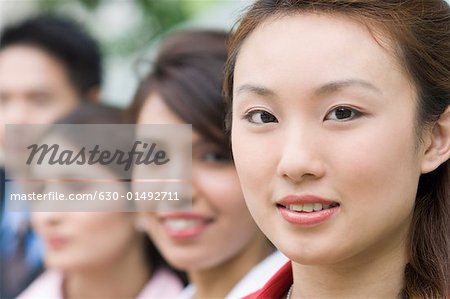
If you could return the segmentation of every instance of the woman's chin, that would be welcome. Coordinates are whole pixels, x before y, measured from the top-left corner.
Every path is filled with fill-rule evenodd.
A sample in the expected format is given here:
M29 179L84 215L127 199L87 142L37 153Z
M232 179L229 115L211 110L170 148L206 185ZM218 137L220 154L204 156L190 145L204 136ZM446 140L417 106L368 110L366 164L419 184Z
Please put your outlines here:
M329 247L309 246L300 246L298 247L286 247L286 250L280 248L280 251L295 263L304 265L313 266L320 266L336 264L337 263L345 258L334 249Z

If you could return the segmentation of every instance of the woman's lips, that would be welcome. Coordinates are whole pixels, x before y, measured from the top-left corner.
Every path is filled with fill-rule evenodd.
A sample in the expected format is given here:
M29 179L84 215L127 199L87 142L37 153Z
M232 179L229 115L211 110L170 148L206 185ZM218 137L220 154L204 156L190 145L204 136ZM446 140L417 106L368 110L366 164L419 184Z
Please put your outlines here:
M277 208L281 216L290 223L298 225L312 225L319 224L328 220L339 211L340 205L338 202L327 200L316 196L310 195L296 196L298 195L289 195L277 201Z
M182 212L180 213L173 213L159 214L159 219L162 224L168 235L175 239L184 240L197 237L212 223L213 219L196 213Z
M68 241L67 238L65 238L57 236L52 236L47 238L46 239L46 243L49 249L57 250L62 248L66 245Z

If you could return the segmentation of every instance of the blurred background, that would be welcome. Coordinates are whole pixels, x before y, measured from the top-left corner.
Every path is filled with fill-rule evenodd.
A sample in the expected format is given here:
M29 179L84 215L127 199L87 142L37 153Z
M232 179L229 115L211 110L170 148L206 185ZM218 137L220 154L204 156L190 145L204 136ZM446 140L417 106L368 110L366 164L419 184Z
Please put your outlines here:
M100 44L103 56L104 68L103 72L104 80L101 93L101 97L105 103L120 107L124 107L129 104L137 86L140 76L148 71L159 40L167 33L182 28L188 28L231 29L235 21L243 10L250 4L253 0L0 0L0 34L6 25L17 23L31 16L42 13L56 15L69 16L81 23Z
M101 97L105 103L120 107L126 107L130 102L139 80L139 76L147 72L151 64L153 53L161 37L173 30L181 28L188 28L231 29L238 16L254 0L0 0L0 34L5 25L19 22L28 17L41 13L61 15L67 15L78 21L87 28L90 34L99 41L104 59L104 80Z

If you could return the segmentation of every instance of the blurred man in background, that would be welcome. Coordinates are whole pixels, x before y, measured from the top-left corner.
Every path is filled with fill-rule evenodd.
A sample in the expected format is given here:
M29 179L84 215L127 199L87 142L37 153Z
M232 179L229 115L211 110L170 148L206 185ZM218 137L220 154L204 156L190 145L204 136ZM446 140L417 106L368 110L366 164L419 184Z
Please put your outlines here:
M4 173L4 162L5 124L49 124L72 111L83 101L98 101L102 76L102 63L98 44L75 22L61 17L39 16L27 20L20 24L6 28L0 36L0 124L0 173ZM22 213L8 212L4 205L9 191L4 189L5 179L3 176L0 197L3 212L2 212L0 232L0 298L13 298L29 284L42 270L40 243L29 227L29 215Z

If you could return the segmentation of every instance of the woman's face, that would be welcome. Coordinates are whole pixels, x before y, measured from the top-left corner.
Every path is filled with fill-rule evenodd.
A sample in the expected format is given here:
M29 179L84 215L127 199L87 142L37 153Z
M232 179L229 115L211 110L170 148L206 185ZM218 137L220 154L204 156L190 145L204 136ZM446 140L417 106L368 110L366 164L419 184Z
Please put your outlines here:
M257 236L261 239L261 234L246 208L235 168L228 154L216 144L205 139L193 130L192 142L192 211L180 213L144 213L147 229L151 237L168 262L180 269L187 271L196 271L216 267L232 258L253 244ZM138 120L138 124L183 124L182 120L168 107L159 95L155 94L149 96L141 112Z
M45 261L47 266L59 268L66 270L73 270L95 268L114 265L136 246L141 246L142 234L135 229L136 214L123 212L33 212L32 217L32 224L37 233L44 241L46 246ZM66 196L91 196L97 192L117 192L124 195L128 190L125 184L92 182L86 180L77 183L61 182L45 185L42 193L57 192ZM47 175L61 180L94 176L92 177L113 182L118 176L106 167L91 167L88 174L81 168L74 167L71 172L60 168L52 168L44 166L35 168L36 175L43 171ZM99 211L101 207L93 207L96 203L92 202L91 206L93 211ZM109 202L102 208L108 208L110 204L123 204L121 203ZM66 149L71 147L66 145Z
M140 246L140 237L134 226L134 221L135 217L133 213L107 212L34 212L32 218L33 226L45 242L46 246L45 262L47 266L59 268L66 270L87 269L113 265L119 262L121 258L129 252L133 246Z
M284 253L296 262L306 264L333 264L351 259L367 262L367 258L403 246L412 215L418 181L421 171L422 148L415 133L415 90L392 53L378 43L365 27L342 17L312 14L299 14L266 21L256 29L244 42L237 58L234 76L232 138L233 154L247 204L256 222L270 240Z

